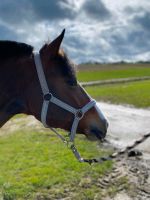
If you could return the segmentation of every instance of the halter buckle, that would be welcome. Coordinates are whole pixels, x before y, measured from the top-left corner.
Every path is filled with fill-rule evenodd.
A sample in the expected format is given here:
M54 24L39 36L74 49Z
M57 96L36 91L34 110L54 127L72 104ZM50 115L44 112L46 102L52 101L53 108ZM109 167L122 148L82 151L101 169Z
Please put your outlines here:
M50 93L45 94L43 95L43 99L46 101L50 101L53 95Z

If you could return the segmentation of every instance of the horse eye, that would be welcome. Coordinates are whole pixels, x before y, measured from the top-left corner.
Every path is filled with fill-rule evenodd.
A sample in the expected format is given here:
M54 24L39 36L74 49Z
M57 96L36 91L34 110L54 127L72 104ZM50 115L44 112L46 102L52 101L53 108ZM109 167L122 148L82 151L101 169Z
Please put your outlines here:
M67 80L67 84L71 86L76 86L77 85L77 81L75 80Z

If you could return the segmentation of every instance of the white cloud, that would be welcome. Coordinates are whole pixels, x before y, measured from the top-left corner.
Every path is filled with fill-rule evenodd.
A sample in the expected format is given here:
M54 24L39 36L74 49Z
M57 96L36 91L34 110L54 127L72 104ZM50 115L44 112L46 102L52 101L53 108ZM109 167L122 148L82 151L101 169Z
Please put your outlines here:
M63 45L71 57L78 62L82 62L90 60L101 61L105 62L110 61L126 60L149 59L150 51L150 44L149 40L150 34L149 22L150 16L150 1L146 0L133 0L125 1L119 0L115 1L109 0L95 0L91 1L87 0L60 0L59 2L46 0L42 8L42 0L22 0L22 9L26 7L26 15L24 10L16 15L12 15L13 9L17 14L17 6L20 6L21 2L17 0L14 0L14 3L10 4L10 0L8 0L0 4L0 11L3 11L5 4L5 12L0 12L0 19L1 39L9 39L19 40L23 42L26 42L34 46L38 49L49 39L53 39L61 32L63 28L67 29ZM10 37L11 33L13 33L11 39ZM7 30L8 34L4 34Z

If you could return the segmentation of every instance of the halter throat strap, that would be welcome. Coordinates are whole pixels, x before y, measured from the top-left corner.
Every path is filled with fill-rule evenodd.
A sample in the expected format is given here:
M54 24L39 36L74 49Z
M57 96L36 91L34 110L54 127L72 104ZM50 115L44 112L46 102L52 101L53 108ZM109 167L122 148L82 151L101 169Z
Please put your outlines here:
M43 95L43 102L41 112L41 121L45 127L50 128L47 124L47 119L46 121L48 110L49 104L50 102L73 114L74 116L74 120L71 128L70 135L70 142L73 142L75 137L79 122L83 117L85 113L93 107L95 106L96 102L95 100L91 99L89 103L88 103L80 109L77 109L64 102L57 98L53 96L53 95L49 90L48 86L44 72L41 60L40 55L39 53L34 53L34 60L37 72L38 77L42 91Z

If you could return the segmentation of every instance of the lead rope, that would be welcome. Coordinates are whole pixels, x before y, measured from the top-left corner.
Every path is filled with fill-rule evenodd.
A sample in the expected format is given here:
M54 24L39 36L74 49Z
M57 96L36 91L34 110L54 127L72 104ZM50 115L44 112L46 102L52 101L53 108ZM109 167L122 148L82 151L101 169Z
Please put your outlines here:
M98 158L89 159L85 159L80 156L80 154L75 146L76 145L72 142L71 142L58 133L54 128L51 128L51 129L63 142L72 152L76 158L79 162L85 162L90 164L90 165L94 163L102 163L106 161L117 159L118 157L127 153L128 153L128 151L134 148L145 141L147 139L150 137L150 133L147 133L145 134L140 138L134 141L133 144L129 145L128 146L124 148L119 151L113 153L107 156ZM107 143L107 140L106 141Z

